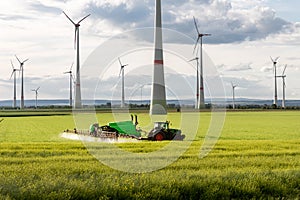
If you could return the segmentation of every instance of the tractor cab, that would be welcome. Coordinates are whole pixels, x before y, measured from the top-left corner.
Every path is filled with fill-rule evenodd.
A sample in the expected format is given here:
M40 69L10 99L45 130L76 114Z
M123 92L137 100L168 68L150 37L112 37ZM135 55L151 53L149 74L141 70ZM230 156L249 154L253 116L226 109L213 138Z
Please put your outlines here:
M170 126L170 122L168 121L164 122L155 122L154 124L154 128L149 132L148 136L148 140L158 141L167 140L182 140L186 137L183 135L182 135L180 130L176 129L171 129Z
M167 121L165 122L155 122L154 125L154 129L169 129L169 122Z

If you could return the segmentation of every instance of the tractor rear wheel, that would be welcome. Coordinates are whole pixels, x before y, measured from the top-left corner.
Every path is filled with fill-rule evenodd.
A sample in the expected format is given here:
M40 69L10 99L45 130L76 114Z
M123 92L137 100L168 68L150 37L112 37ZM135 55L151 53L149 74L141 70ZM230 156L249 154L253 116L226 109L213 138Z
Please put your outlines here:
M164 134L160 132L156 134L155 137L155 141L160 141L164 140Z

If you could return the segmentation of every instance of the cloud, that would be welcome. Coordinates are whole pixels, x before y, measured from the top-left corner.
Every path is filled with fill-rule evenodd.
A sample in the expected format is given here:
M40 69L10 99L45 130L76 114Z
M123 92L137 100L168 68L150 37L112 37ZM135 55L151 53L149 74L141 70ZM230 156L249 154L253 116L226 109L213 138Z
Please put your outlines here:
M239 65L231 66L227 66L223 65L219 66L219 69L226 71L235 71L239 72L240 71L244 71L251 70L252 68L252 63L240 63Z
M205 38L205 42L214 44L225 43L230 43L246 41L250 41L262 39L274 34L278 34L284 32L292 24L276 16L276 12L270 8L264 5L263 1L254 1L250 3L246 1L241 2L225 0L208 0L204 1L196 0L183 1L175 0L162 1L163 17L163 24L164 28L170 28L193 37L197 37L194 26L193 17L194 15L199 23L199 28L201 32L207 32L212 34L212 37ZM93 21L91 30L96 34L100 35L108 29L113 32L120 32L129 30L135 28L153 27L154 23L154 1L146 0L100 0L87 0L85 1L71 0L66 3L67 10L73 13L78 19L82 14L92 13L91 18ZM57 8L47 5L39 4L34 6L48 12L56 12Z
M57 7L51 6L46 5L40 2L34 2L30 4L29 5L29 9L36 12L40 13L41 12L45 14L46 13L55 14L59 14L61 13L61 9Z

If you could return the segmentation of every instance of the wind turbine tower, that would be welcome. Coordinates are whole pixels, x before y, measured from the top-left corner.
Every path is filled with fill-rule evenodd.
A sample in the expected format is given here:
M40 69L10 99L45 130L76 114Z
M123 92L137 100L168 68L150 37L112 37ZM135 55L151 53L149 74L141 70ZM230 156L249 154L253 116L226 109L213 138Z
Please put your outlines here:
M30 59L27 59L22 62L21 62L19 58L15 55L16 58L20 64L21 78L21 103L20 108L23 109L24 109L24 63L28 61Z
M274 100L274 105L278 106L277 105L278 100L277 85L277 65L279 57L278 57L274 60L271 56L271 60L273 64L274 73L275 75L274 74L275 80L275 85Z
M235 109L235 88L239 85L233 85L235 84L231 83L232 87L233 101L233 109Z
M285 80L286 76L285 73L287 66L286 64L285 67L281 76L277 76L278 78L282 78L283 84L282 88L283 86L283 95L282 106L283 110L286 106L286 84Z
M88 17L90 16L90 14L86 16L80 20L76 23L64 12L63 12L64 14L70 21L75 27L75 43L74 43L76 51L76 82L75 97L74 108L82 108L81 93L80 75L80 60L79 43L79 31L80 23Z
M41 88L39 87L36 89L32 89L33 92L35 92L35 107L37 110L37 104L38 90Z
M16 108L16 71L21 71L17 69L14 67L12 60L11 62L12 69L12 73L10 77L11 80L12 76L14 76L14 90L13 95L14 93L13 100L13 108Z
M153 74L152 85L151 98L150 111L150 115L166 115L167 113L166 93L165 88L164 68L163 53L162 31L162 23L161 4L161 0L156 0L155 31L155 55Z
M197 22L195 18L194 16L194 22L195 26L198 36L195 46L194 50L194 54L197 47L198 43L200 44L200 97L198 106L198 110L200 108L204 108L205 106L204 88L204 81L203 76L204 78L203 69L203 37L207 36L211 36L211 34L204 34L199 32L199 30Z
M120 66L120 72L119 76L123 75L122 76L122 87L121 92L122 90L121 95L121 108L124 108L125 106L125 79L124 81L125 77L125 67L129 65L128 64L124 65L122 63L120 59L121 58L118 58Z
M199 58L197 57L193 59L188 62L196 61L197 65L196 72L197 70L196 81L196 96L195 109L199 109Z
M70 70L70 71L63 73L65 74L69 74L70 75L70 79L69 82L70 80L69 86L70 84L70 97L69 102L71 108L72 106L72 102L73 104L72 100L73 102L72 97L72 91L73 83L72 85L73 80L73 76L72 72L73 64L75 63L72 63Z

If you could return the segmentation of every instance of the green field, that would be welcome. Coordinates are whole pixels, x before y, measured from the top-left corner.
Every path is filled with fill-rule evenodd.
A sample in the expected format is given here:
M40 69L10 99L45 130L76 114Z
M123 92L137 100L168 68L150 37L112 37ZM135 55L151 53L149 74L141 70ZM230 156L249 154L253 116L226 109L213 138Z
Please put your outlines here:
M104 165L91 155L81 142L69 140L60 137L60 133L65 129L74 127L73 115L58 115L54 113L43 116L19 116L2 113L0 119L5 119L0 124L0 199L254 199L300 199L300 112L273 111L271 112L230 112L226 114L226 119L221 137L211 153L203 159L199 159L199 153L211 117L210 113L201 113L200 128L195 140L187 151L174 163L163 169L149 173L135 174L118 171ZM150 152L168 144L168 142L146 142L122 143L116 146L132 152ZM105 124L114 119L110 113L98 113L100 124ZM172 121L175 128L178 124L179 113L171 113L168 118ZM148 119L148 115L140 113L139 116L141 124Z

